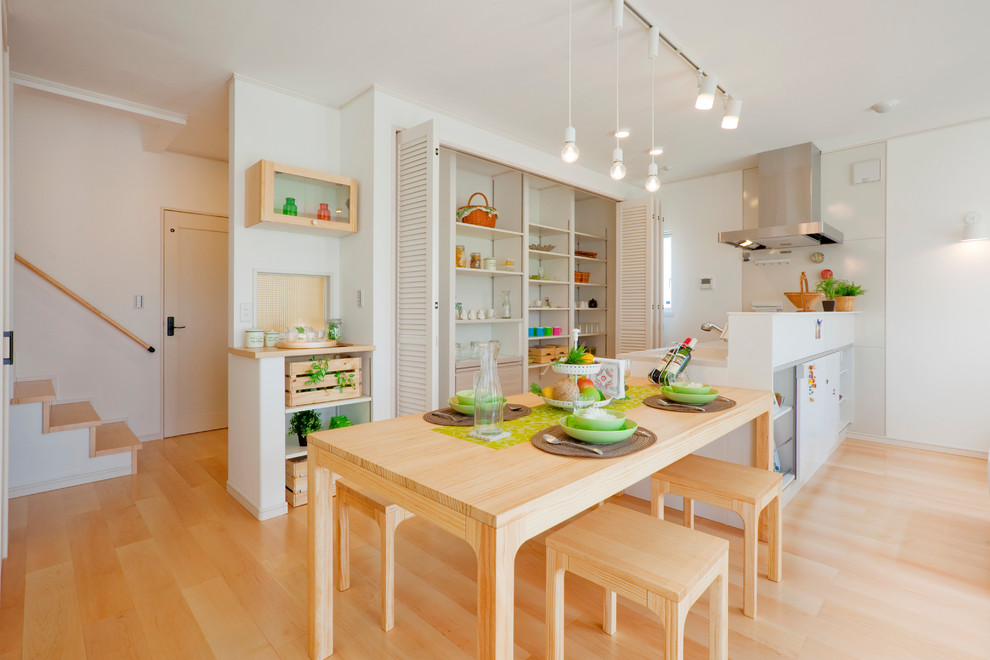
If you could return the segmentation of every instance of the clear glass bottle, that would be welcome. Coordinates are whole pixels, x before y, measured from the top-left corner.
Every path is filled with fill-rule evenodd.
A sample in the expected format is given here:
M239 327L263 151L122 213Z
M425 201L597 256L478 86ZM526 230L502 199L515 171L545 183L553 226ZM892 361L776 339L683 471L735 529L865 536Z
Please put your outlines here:
M497 368L497 358L500 347L500 341L494 340L478 344L480 352L480 371L474 390L475 404L474 435L484 440L489 438L493 440L500 438L503 433L503 403L502 390L499 382Z
M501 306L501 312L502 318L507 319L512 317L511 311L510 290L503 290L503 298Z

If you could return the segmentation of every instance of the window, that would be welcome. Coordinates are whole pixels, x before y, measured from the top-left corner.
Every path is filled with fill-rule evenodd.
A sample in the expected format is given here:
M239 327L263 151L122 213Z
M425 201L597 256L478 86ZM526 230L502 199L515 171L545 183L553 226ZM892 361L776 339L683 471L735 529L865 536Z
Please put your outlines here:
M672 240L671 231L663 231L662 248L662 287L663 311L669 315L672 311L672 283L671 285Z

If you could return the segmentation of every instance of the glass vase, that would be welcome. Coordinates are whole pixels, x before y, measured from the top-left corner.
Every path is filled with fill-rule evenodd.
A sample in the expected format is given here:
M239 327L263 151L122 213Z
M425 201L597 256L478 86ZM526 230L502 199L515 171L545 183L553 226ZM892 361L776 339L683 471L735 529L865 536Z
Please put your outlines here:
M475 387L474 435L482 440L489 438L493 440L498 439L503 436L503 399L497 371L497 358L500 347L500 342L493 340L478 344L480 355L480 371Z
M510 290L503 290L503 298L501 306L501 310L502 318L506 319L511 318L511 313Z

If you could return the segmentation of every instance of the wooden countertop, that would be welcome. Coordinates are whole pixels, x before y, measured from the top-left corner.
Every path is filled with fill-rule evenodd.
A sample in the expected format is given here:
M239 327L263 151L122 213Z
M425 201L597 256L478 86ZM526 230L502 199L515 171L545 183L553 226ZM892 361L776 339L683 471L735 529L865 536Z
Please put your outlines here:
M335 347L325 348L285 349L272 347L260 348L228 347L228 353L243 357L258 359L268 358L289 357L364 352L370 352L375 350L375 346L371 345L351 344L342 343Z

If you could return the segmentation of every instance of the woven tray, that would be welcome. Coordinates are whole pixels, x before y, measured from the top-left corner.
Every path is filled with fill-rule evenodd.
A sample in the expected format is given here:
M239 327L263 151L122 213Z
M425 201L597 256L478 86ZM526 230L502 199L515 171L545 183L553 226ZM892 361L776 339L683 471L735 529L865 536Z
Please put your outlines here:
M608 445L598 445L587 443L581 443L567 435L559 424L539 431L531 439L532 444L539 449L552 454L574 457L595 458L613 458L627 455L644 449L657 442L657 436L652 431L640 427L634 435L628 439L620 442ZM543 435L550 435L557 438L597 448L602 451L602 455L579 448L567 445L556 445L548 443L543 439Z
M652 408L674 412L698 413L703 412L717 412L728 409L736 405L735 401L724 397L720 397L709 403L697 406L693 404L684 404L670 401L661 395L657 395L644 399L643 404ZM667 402L667 404L661 403L658 400Z
M422 418L430 423L442 426L452 426L469 427L474 426L474 419L473 415L465 415L448 407L425 413ZM528 407L523 405L511 404L506 404L503 410L503 421L512 421L528 415L532 410ZM518 410L510 410L509 405ZM444 416L449 414L450 418Z

